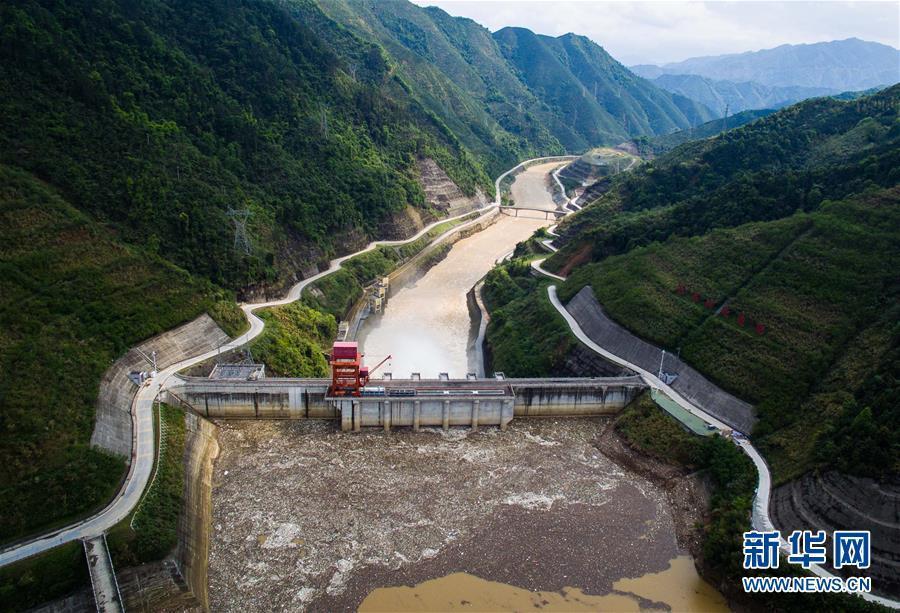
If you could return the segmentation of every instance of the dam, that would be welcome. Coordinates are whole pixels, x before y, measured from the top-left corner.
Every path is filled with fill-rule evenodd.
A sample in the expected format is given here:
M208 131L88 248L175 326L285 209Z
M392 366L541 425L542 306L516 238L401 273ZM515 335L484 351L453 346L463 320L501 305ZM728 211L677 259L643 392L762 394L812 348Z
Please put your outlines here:
M281 378L241 380L194 377L179 377L165 392L167 402L180 405L206 418L221 419L316 419L339 420L342 431L358 431L364 428L438 427L465 426L476 429L480 426L495 426L504 430L514 418L537 417L575 417L608 415L620 412L645 386L640 377L515 379L507 379L499 375L493 378L443 379L383 379L367 386L360 396L329 396L330 379L299 379Z

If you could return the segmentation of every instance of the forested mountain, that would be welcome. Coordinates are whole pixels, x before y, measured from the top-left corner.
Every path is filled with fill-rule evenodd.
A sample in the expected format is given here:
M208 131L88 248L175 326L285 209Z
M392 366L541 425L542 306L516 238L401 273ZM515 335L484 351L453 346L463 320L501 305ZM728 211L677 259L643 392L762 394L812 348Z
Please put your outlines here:
M711 79L697 75L664 74L650 80L656 85L667 91L681 95L703 104L721 116L751 109L776 109L809 98L834 94L840 92L829 88L794 86L768 86L753 82L736 82Z
M826 198L838 199L872 186L890 187L900 178L900 128L896 123L896 108L900 85L874 95L848 102L827 98L812 99L787 108L746 126L706 140L690 142L614 181L613 188L595 205L567 221L559 227L571 237L563 251L573 253L589 247L593 258L600 259L638 245L665 239L672 234L697 235L714 228L783 217L798 209L812 210ZM622 213L609 219L608 209Z
M149 245L180 266L234 288L291 277L302 259L322 260L326 254L347 249L386 231L408 205L424 208L415 170L416 157L432 157L466 193L493 189L489 177L528 155L576 150L641 134L665 133L700 122L709 114L681 99L684 112L664 92L633 76L588 40L571 37L538 40L541 57L567 53L584 81L577 81L557 60L521 81L491 36L477 24L405 3L321 3L343 26L310 1L272 2L97 4L57 1L12 3L3 7L2 117L0 123L1 160L27 169L65 192L72 202L118 230L124 239ZM250 211L251 254L235 253L229 209ZM539 79L559 70L564 92ZM543 64L517 52L514 57L527 68Z
M805 101L713 138L686 144L613 180L608 193L560 225L563 247L546 264L569 276L559 293L566 300L588 284L613 318L643 337L674 351L727 390L756 405L759 421L754 432L765 449L777 479L785 480L816 466L881 478L900 475L900 415L886 395L896 388L897 304L900 288L893 264L900 255L900 124L897 117L900 85L849 103L827 98ZM730 309L723 315L710 311L723 305ZM865 457L852 449L868 449Z
M493 34L504 56L517 68L523 79L576 133L577 141L565 143L571 149L579 149L592 142L610 143L643 134L663 134L701 123L715 116L709 109L683 97L665 92L634 75L586 37L569 34L556 38L538 35L526 29L507 27Z
M579 151L598 144L615 144L637 134L665 134L713 118L710 110L690 100L668 93L635 76L589 39L571 34L555 38L537 35L523 28L505 28L493 34L472 20L454 17L435 7L421 8L403 0L345 0L320 3L324 11L356 32L377 39L398 60L399 69L427 107L442 117L468 147L500 156L507 165L524 156L536 152Z
M465 191L492 189L487 174L448 128L413 97L381 47L364 41L328 19L311 2L190 2L98 3L62 1L6 3L2 10L0 78L0 160L27 169L63 192L75 205L116 229L125 240L143 245L191 271L233 288L294 275L299 259L321 260L325 254L360 244L410 205L423 207L423 195L414 170L417 156L434 157ZM250 210L250 254L235 252L229 209Z
M760 51L693 58L660 66L645 65L633 66L632 70L648 78L655 78L663 74L694 74L717 80L737 82L753 82L772 87L786 87L797 86L830 89L836 91L864 90L874 87L890 86L900 81L900 50L883 44L851 38L846 40L796 45L784 45Z
M498 174L523 158L543 154L561 153L564 149L555 135L561 127L553 116L541 108L541 101L515 76L499 53L489 31L471 20L453 18L438 9L423 9L404 0L377 2L357 0L330 0L319 5L333 19L363 39L383 47L394 61L397 72L410 87L410 93L441 120L468 148L485 161L492 175Z

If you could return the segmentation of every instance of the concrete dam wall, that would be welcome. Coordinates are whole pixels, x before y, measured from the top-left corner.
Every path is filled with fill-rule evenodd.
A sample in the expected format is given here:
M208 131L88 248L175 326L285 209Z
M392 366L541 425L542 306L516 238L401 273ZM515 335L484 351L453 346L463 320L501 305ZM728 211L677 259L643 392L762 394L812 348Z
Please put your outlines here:
M358 430L364 427L383 427L469 426L490 425L504 428L515 417L585 416L614 414L621 410L646 386L638 376L623 377L566 379L386 380L372 383L370 392L360 397L327 397L329 379L297 379L277 378L248 381L182 377L166 391L168 402L180 404L203 417L223 419L325 419L340 420L344 430Z

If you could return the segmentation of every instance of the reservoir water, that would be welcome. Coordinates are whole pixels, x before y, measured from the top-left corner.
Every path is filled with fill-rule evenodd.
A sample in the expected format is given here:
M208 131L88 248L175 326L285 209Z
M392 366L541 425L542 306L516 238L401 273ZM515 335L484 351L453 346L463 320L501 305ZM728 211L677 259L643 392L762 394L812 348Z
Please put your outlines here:
M389 355L393 357L381 368L397 378L407 378L413 372L419 372L423 378L436 378L440 372L448 372L451 378L463 378L470 369L466 355L471 321L465 294L494 266L496 261L512 251L517 243L526 239L538 228L552 224L540 212L520 211L518 217L500 215L495 223L483 230L454 244L446 257L411 285L394 290L383 313L364 324L358 337L368 365L373 366ZM549 172L559 166L558 162L531 166L517 176L511 190L515 205L548 210L556 209L549 190Z

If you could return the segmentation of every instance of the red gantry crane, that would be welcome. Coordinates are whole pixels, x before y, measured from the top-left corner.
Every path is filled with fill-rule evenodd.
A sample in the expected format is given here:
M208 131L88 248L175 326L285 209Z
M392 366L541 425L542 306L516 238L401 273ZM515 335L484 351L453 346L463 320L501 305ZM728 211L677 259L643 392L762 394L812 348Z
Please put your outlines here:
M371 374L393 356L389 355L374 367L360 366L363 355L358 352L358 343L354 341L336 341L333 345L331 357L332 381L328 391L328 396L360 396L362 387L368 384Z

